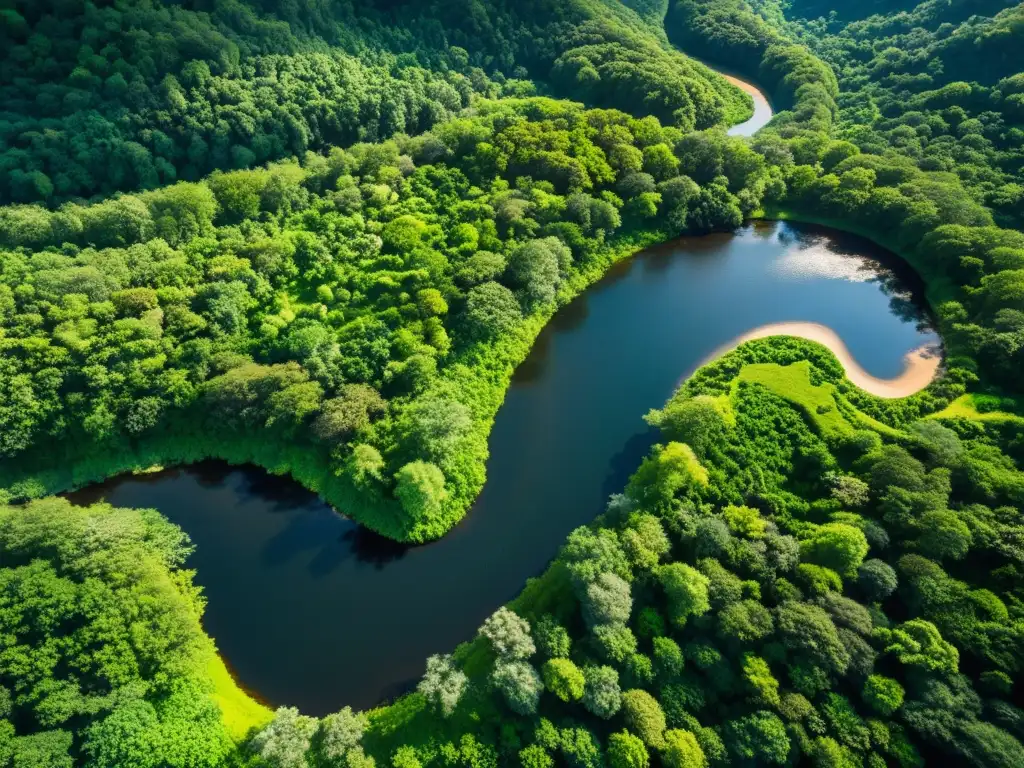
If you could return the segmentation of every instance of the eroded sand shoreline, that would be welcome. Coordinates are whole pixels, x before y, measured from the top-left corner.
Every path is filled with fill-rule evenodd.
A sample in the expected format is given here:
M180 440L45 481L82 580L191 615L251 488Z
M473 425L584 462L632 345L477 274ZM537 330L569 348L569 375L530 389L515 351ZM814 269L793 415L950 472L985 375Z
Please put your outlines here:
M715 350L701 365L721 356L747 341L781 335L793 336L822 344L832 352L843 366L847 377L851 382L868 393L885 398L896 398L909 396L925 388L937 377L942 361L941 351L938 344L926 344L906 354L904 371L894 379L881 379L870 374L859 365L837 333L827 326L810 322L782 322L761 326L740 336Z

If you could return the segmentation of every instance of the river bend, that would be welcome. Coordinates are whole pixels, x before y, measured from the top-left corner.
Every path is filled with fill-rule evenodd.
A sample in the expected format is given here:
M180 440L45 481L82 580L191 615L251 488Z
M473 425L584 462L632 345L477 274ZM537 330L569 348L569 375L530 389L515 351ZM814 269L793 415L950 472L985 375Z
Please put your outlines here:
M414 549L381 539L342 517L294 482L257 470L210 463L143 476L119 478L72 494L79 503L104 498L119 506L155 507L187 531L198 549L189 561L209 601L204 623L242 685L274 705L293 705L319 716L347 704L364 709L407 690L422 674L427 655L451 650L548 563L568 533L600 512L609 493L618 492L656 438L640 416L665 402L680 380L722 345L768 323L817 323L834 331L858 365L874 378L893 379L903 373L907 354L937 340L921 311L920 284L899 260L859 238L816 227L762 221L728 234L681 239L647 250L613 268L607 276L556 314L515 376L491 433L487 486L463 522L440 541Z

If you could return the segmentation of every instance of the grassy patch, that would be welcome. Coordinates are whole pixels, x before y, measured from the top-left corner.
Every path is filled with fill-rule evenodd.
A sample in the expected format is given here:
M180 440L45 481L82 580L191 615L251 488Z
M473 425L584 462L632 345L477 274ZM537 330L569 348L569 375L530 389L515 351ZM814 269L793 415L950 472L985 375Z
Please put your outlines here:
M835 398L835 390L832 384L814 385L810 381L811 361L803 361L784 366L774 363L747 364L737 376L736 382L751 382L765 386L768 390L799 407L824 437L841 437L849 434L854 430L840 411Z
M1024 423L1024 418L1016 414L1001 410L979 410L979 407L983 407L984 395L965 394L952 402L944 409L925 417L935 419L955 419L959 418L977 421L998 422L1013 422Z
M891 438L897 439L904 435L902 431L882 422L859 409L839 393L833 393L842 413L855 428L864 428L872 430Z
M252 698L233 678L220 655L212 652L207 671L214 688L212 697L220 708L225 727L231 738L237 742L243 741L253 728L258 728L270 721L273 712L266 706Z

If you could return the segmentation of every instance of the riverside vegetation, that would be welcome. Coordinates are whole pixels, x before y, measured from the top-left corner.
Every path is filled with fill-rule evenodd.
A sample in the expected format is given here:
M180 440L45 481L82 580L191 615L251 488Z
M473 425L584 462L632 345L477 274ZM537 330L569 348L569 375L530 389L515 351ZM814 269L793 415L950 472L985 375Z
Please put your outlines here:
M944 377L917 396L885 402L852 388L830 353L792 338L751 342L696 373L665 408L647 415L665 436L601 518L573 534L550 568L453 655L430 658L418 692L362 716L347 709L318 721L285 707L271 716L232 690L199 624L203 603L182 566L188 541L155 513L72 506L50 498L1 511L0 766L488 766L630 768L802 763L822 766L1019 765L1024 729L1019 678L1024 660L1023 420L1016 395L1024 354L1024 238L1015 225L1014 64L1022 34L1014 9L969 19L958 3L872 3L862 9L909 14L814 21L815 5L725 0L413 4L397 3L31 3L7 0L2 18L6 200L37 204L0 208L0 453L5 502L19 501L154 463L220 456L290 473L366 525L406 541L439 537L459 519L482 484L487 432L513 368L553 309L640 245L684 232L726 231L760 210L834 222L871 235L905 256L924 276L948 350ZM727 138L719 128L750 113L744 97L667 42L750 75L784 111L751 141ZM976 87L996 110L967 105L942 60L969 43ZM871 40L888 35L916 46L905 60Z

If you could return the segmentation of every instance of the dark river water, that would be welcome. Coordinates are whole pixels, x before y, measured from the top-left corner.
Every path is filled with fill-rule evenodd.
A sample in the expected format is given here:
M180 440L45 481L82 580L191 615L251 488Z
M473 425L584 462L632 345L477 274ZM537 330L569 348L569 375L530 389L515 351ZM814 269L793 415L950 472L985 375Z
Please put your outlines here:
M347 705L366 709L404 691L421 676L427 655L451 650L548 563L567 534L600 512L608 494L619 491L655 438L640 418L648 409L662 405L683 377L718 346L761 324L785 321L813 321L833 328L867 372L887 379L900 373L906 352L937 339L923 321L917 280L894 259L861 239L814 227L762 222L732 234L680 240L648 250L626 262L556 315L516 374L492 431L487 486L463 523L440 542L412 549L385 541L340 516L295 483L257 470L211 463L140 477L120 478L72 495L83 503L102 498L121 506L155 507L187 531L198 549L189 561L209 601L204 624L242 685L272 705L296 705L308 714L321 715Z

